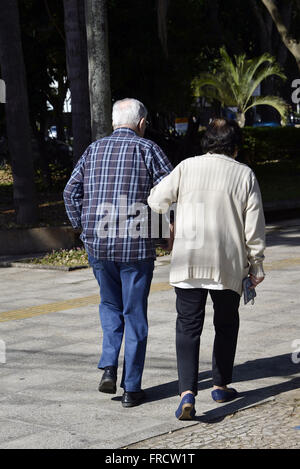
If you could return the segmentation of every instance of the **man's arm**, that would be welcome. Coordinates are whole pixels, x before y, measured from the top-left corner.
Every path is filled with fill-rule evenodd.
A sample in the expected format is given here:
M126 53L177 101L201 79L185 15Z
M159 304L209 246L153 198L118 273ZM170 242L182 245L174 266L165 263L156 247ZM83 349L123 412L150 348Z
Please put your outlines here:
M153 144L152 151L152 155L150 162L150 170L152 174L153 186L157 185L163 178L170 174L173 168L170 162L165 154L161 148L157 144Z
M182 164L178 164L175 168L170 174L165 177L154 187L152 189L148 198L148 204L152 210L158 213L166 213L172 203L176 203L177 201L179 187L180 183Z
M76 165L66 186L63 194L65 205L66 211L69 219L74 229L78 229L81 228L81 215L84 192L83 182L84 172L84 168L86 159L89 149L87 149L80 159Z
M181 169L182 165L180 164L175 167L175 168L170 174L165 177L154 187L152 189L148 198L148 204L153 211L161 214L165 214L165 216L169 224L170 235L167 244L167 248L170 252L173 248L173 245L175 236L174 215L172 211L167 215L168 210L172 204L177 202L179 188L181 175Z

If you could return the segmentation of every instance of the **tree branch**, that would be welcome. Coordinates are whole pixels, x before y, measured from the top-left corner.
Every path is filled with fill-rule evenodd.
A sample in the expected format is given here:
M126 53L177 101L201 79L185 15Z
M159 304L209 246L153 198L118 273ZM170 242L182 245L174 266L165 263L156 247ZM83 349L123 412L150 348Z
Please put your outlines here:
M49 17L54 26L58 32L63 41L65 42L65 37L63 33L57 24L54 17L53 16L51 12L49 7L48 2L47 0L44 0L45 7Z
M166 57L168 57L167 36L167 14L169 3L170 0L158 0L157 5L158 30L158 35L161 42L164 53Z
M295 38L291 38L288 29L284 23L277 6L274 0L261 0L267 9L270 14L283 41L285 45L289 50L292 54L296 60L298 66L300 69L300 45Z
M260 41L260 45L261 51L262 53L266 51L270 53L271 53L270 36L270 31L261 10L258 5L257 0L250 0L250 3L252 7L252 9L257 20L259 25ZM273 21L269 14L269 18Z

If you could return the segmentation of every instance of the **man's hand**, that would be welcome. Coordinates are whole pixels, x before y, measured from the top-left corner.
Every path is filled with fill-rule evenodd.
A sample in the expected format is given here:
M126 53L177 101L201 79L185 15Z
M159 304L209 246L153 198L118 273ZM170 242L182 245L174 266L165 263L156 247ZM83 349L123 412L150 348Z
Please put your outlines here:
M250 278L252 283L252 287L249 288L254 288L260 283L264 280L265 277L255 277L254 275L250 274Z
M75 236L80 236L82 232L82 228L73 228L73 229Z
M174 239L174 224L169 223L171 224L169 224L170 232L170 239L169 237L167 247L168 251L172 251L173 247Z

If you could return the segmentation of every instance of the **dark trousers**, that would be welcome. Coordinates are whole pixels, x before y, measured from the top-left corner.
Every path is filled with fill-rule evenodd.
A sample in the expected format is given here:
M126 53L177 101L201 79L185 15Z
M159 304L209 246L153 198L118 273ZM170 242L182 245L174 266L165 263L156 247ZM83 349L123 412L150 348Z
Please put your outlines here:
M239 326L239 313L240 295L232 290L210 290L198 288L192 289L187 289L175 288L176 296L176 306L178 315L176 325L176 343L177 363L179 383L179 394L190 389L197 395L198 385L199 352L200 344L200 337L202 332L205 314L205 308L208 292L209 292L213 302L214 315L215 338L213 347L212 368L213 384L217 386L224 386L231 383Z

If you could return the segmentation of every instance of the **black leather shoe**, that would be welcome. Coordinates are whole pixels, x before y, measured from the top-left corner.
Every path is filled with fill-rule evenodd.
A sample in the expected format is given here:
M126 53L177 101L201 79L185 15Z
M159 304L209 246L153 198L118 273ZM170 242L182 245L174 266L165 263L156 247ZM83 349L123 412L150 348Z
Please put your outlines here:
M133 407L139 405L145 398L145 392L142 390L138 392L127 392L125 391L122 397L122 406L125 407Z
M116 369L113 367L106 367L99 385L99 391L104 393L115 394L116 392L116 382L117 378Z

